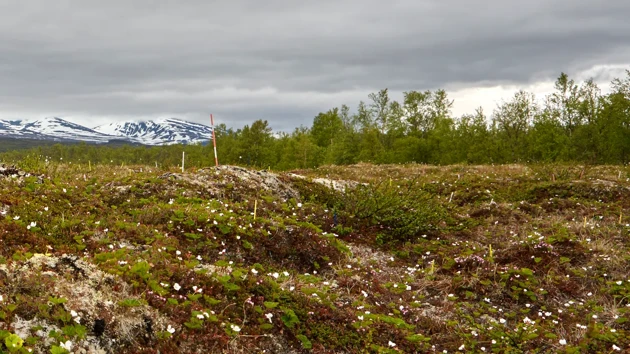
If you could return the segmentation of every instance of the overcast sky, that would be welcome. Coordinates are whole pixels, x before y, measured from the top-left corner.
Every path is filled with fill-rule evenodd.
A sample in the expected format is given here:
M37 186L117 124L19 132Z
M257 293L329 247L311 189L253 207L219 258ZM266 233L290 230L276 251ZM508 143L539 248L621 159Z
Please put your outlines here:
M208 124L208 113L214 113L216 122L239 128L258 119L267 119L274 130L289 130L302 124L309 126L317 113L345 103L353 108L370 93L387 87L397 100L403 91L445 89L455 101L454 114L459 115L482 105L489 114L502 98L509 98L519 87L540 95L551 90L555 79L562 71L579 80L593 76L605 91L612 77L623 77L623 70L630 67L630 0L534 0L524 1L486 0L480 1L458 0L321 0L317 1L235 0L230 1L194 0L22 1L0 0L0 119L35 118L55 115L90 127L112 121L175 117Z

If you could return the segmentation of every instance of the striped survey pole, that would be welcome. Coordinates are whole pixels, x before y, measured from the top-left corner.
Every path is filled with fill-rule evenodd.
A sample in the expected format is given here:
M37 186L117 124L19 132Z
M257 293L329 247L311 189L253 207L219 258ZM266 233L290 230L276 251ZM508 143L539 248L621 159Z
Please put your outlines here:
M213 115L211 114L210 114L212 130L212 136L214 151L215 162L215 166L218 166L218 161L216 145L216 139L214 125Z

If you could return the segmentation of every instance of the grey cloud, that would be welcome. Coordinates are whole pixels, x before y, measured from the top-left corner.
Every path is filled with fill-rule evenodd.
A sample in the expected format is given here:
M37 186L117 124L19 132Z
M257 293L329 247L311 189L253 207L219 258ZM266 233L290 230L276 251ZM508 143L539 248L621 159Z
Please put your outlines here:
M491 85L499 83L524 85L538 80L553 79L562 71L577 74L596 65L630 63L630 20L630 3L622 0L611 0L601 4L585 0L534 1L520 2L489 0L477 3L462 0L426 1L327 0L315 2L263 1L85 1L0 2L0 117L7 118L6 114L62 115L93 121L172 115L204 122L209 111L216 113L218 120L236 128L260 118L269 120L274 129L290 130L301 124L309 125L316 113L344 103L354 106L369 93L387 87L396 92L414 89L459 88ZM599 72L597 78L609 78L609 74Z

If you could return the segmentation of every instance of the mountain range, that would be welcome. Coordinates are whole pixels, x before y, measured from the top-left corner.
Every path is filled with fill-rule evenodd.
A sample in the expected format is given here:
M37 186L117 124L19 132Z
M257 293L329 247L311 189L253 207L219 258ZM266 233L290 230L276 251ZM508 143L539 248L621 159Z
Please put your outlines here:
M64 120L57 117L47 117L42 119L32 120L0 120L0 138L27 139L43 140L65 142L72 142L107 143L113 141L124 141L146 145L160 145L206 143L212 139L212 128L206 125L190 122L175 118L171 118L143 121L129 121L106 124L91 128Z

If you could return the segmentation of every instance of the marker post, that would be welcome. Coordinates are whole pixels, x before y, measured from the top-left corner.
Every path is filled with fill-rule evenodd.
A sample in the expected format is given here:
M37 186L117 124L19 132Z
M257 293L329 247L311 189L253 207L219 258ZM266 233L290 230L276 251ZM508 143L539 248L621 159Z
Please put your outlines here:
M211 114L210 113L212 132L212 136L214 152L215 162L215 166L218 166L218 161L216 145L216 140L214 124L213 115Z

